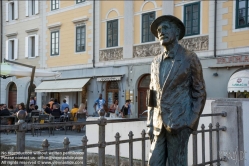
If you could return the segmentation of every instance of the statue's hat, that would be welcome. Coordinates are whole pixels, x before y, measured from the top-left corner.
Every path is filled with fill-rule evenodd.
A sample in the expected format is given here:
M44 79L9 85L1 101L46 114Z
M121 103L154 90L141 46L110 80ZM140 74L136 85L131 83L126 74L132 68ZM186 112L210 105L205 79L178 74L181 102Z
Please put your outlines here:
M182 21L176 17L171 15L164 15L162 16L161 16L155 19L152 23L150 27L151 31L152 32L154 36L158 38L158 34L157 29L160 24L164 21L174 22L176 25L180 30L180 32L178 40L180 40L184 37L185 33L185 27Z

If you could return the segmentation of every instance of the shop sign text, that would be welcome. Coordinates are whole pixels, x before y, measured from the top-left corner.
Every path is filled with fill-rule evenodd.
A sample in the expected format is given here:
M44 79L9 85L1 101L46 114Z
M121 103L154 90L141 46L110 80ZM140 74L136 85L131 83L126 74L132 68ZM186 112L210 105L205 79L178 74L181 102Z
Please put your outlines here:
M249 62L249 56L233 56L229 57L225 57L217 58L217 64L221 64L232 63Z
M101 77L97 78L97 81L114 81L121 80L121 77Z

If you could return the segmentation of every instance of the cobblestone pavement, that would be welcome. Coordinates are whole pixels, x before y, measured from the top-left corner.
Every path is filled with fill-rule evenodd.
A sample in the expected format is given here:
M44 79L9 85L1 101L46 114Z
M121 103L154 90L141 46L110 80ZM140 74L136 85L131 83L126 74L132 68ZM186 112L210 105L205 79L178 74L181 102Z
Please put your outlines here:
M39 132L38 131L38 136L36 135L32 136L31 131L26 132L25 145L26 149L42 149L42 147L41 145L43 140L46 139L47 139L50 145L49 148L63 148L63 141L65 137L68 137L70 142L70 145L68 146L77 146L82 145L82 142L81 141L83 137L85 134L85 132L81 132L79 133L75 131L67 130L66 135L64 130L55 130L53 135L49 134L51 135L49 136L48 130L41 130L41 136ZM16 136L14 132L10 133L6 134L8 133L1 132L0 135L0 144L4 146L5 145L11 145L15 146L16 144ZM4 150L6 149L2 149L0 150Z

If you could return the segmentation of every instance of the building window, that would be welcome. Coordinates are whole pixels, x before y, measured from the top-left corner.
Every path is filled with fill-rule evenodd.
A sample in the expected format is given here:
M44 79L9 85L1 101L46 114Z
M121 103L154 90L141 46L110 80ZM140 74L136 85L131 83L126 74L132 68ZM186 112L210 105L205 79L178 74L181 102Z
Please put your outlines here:
M51 10L55 10L59 9L59 0L51 0Z
M142 40L143 44L145 42L155 41L155 38L153 34L151 33L150 28L151 23L154 21L155 17L155 12L148 12L150 13L146 13L142 15Z
M14 17L14 3L12 3L14 2L10 3L10 16L11 20L12 20L16 19Z
M85 29L85 25L81 26L76 27L76 52L80 52L85 51L85 32L86 34Z
M37 0L26 0L26 15L27 17L33 15L35 15L39 13L39 1Z
M28 58L33 58L37 56L39 56L38 48L39 44L39 42L38 35L34 35L30 36L26 37L25 41L26 39L25 48L26 46L25 51L25 57Z
M18 39L10 39L6 41L6 57L4 57L8 60L13 60L17 59L18 49Z
M107 24L107 47L111 47L118 46L118 20L111 20L113 21L108 21Z
M31 14L34 15L35 15L35 0L31 0Z
M12 1L7 3L6 4L6 21L18 19L18 1Z
M84 2L86 0L76 0L76 4L78 4Z
M9 57L10 59L14 59L14 51L15 53L14 48L15 44L14 40L10 40L9 45L10 43L9 49L10 47L9 54L10 54Z
M236 3L236 28L240 28L249 27L249 1L247 0L237 0Z
M30 57L35 57L35 37L33 36L31 37L30 38Z
M56 32L51 32L51 56L55 55L59 55L59 31L54 31Z
M195 3L189 4L184 6L184 21L186 29L185 36L196 35L200 34L200 2Z

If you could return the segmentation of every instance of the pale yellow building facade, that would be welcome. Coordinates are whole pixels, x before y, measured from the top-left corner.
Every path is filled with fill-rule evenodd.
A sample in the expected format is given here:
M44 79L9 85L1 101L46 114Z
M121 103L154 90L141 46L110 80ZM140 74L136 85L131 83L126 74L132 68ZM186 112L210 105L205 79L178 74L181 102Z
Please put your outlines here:
M151 62L155 56L159 55L164 51L160 45L158 39L151 35L149 27L151 22L156 18L162 15L168 14L173 15L182 20L186 27L186 35L179 43L186 48L196 52L201 61L208 94L208 97L230 97L235 95L235 92L229 93L227 88L231 75L249 65L247 58L249 51L249 21L248 17L249 1L212 1L198 0L188 1L184 0L166 1L124 1L96 1L72 0L68 1L56 0L49 0L40 2L40 14L31 17L23 16L25 21L14 20L13 22L6 22L3 29L11 38L16 35L20 39L18 44L20 51L18 57L15 61L25 62L34 64L38 67L60 72L62 76L55 81L66 80L77 86L81 86L77 90L71 91L65 87L55 92L37 93L42 96L45 101L52 97L56 97L60 96L60 101L67 97L71 106L76 103L86 102L89 107L90 114L93 110L92 106L101 92L108 105L118 98L120 107L124 104L125 100L130 98L132 102L133 117L138 117L143 111L147 109L144 103L147 89L150 79L150 66ZM38 56L34 58L25 58L25 37L30 33L34 33L39 32L40 51ZM33 20L34 24L28 29L23 27L27 20ZM19 12L24 14L21 5L26 6L20 2ZM51 81L56 80L44 78L41 82ZM14 22L20 22L21 27L14 26ZM24 31L25 36L21 37L20 30ZM83 85L77 85L77 79L79 79L82 84ZM4 50L2 55L5 56ZM36 25L39 27L37 31Z

